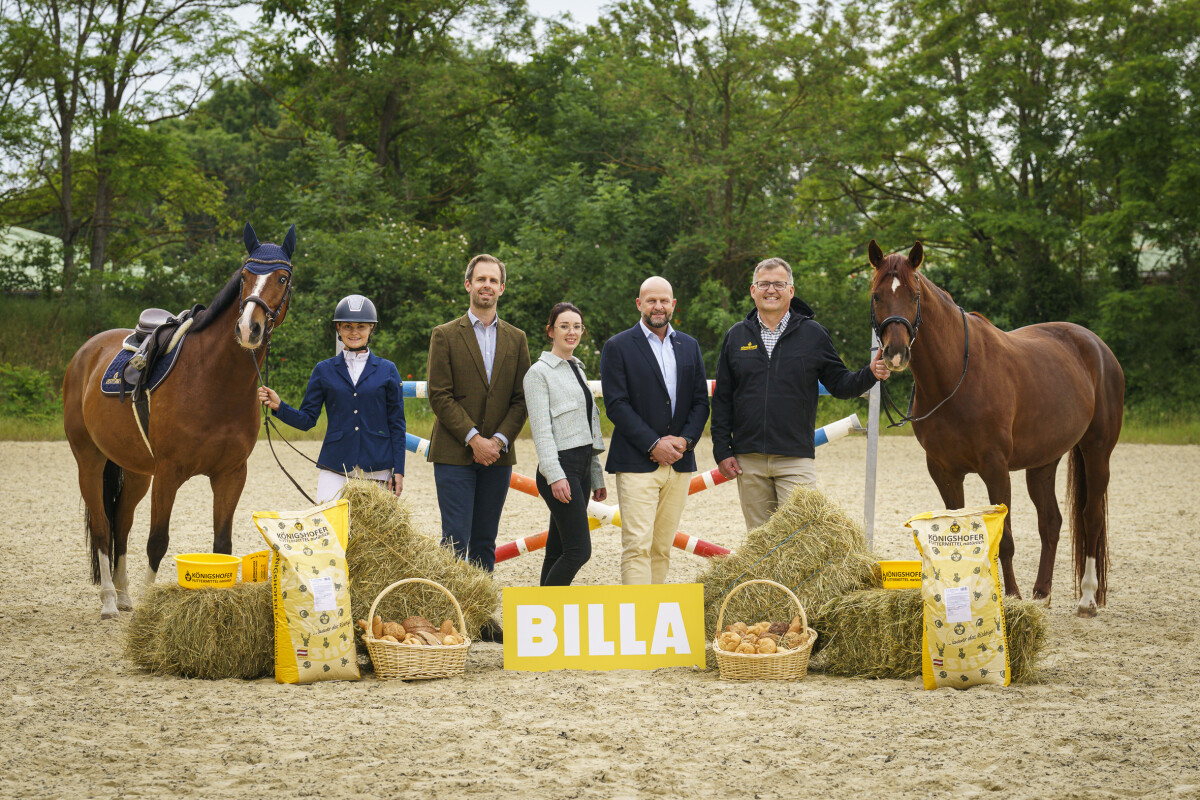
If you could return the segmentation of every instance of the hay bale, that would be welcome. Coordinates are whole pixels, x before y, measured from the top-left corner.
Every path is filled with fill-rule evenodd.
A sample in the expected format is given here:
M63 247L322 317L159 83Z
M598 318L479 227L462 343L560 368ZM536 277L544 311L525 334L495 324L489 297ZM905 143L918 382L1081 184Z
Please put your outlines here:
M923 603L920 589L870 590L853 592L827 601L818 614L819 632L826 643L824 650L809 666L814 670L847 677L907 679L920 675L922 670L922 653ZM1009 661L1012 683L1028 683L1037 681L1036 662L1046 639L1045 611L1033 601L1004 598L1002 602L1006 621Z
M137 665L153 673L212 679L233 678L251 679L274 674L274 625L270 582L240 583L231 588L190 590L174 585L153 587L136 610L126 639L126 655ZM420 577L436 581L453 593L463 610L468 637L478 638L481 625L499 608L499 589L491 574L456 557L452 550L412 529L407 506L372 481L350 480L343 493L350 502L351 529L347 557L353 618L366 618L372 602L383 588L401 578ZM458 622L450 601L437 589L424 585L404 585L386 596L377 613L394 622L416 613L438 622L447 618ZM355 636L362 663L367 663L365 645Z
M910 678L921 673L921 635L923 604L920 589L896 590L860 590L829 600L820 610L819 633L826 644L821 655L809 665L813 670L841 676L871 678Z
M749 532L743 545L727 557L711 559L711 566L697 579L704 585L706 636L710 642L715 632L718 613L729 592L739 584L755 578L770 579L791 589L804 607L811 627L817 629L819 610L827 601L853 591L881 586L879 568L874 556L868 551L862 526L846 514L840 506L814 487L800 486L764 525ZM726 625L740 620L749 623L765 619L790 621L796 610L788 597L776 588L760 584L748 587L734 594L726 609L724 621ZM715 666L715 657L709 652L709 667Z
M1047 638L1046 612L1043 606L1033 600L1005 599L1001 600L1004 611L1009 654L1009 663L1013 682L1028 683L1035 683L1039 681L1037 662Z
M350 480L341 495L350 501L351 532L347 554L352 613L355 619L365 618L380 591L397 580L417 577L435 581L452 593L462 608L468 637L477 639L482 626L500 606L500 589L490 573L457 557L452 548L413 529L407 505L373 481ZM412 615L426 616L436 624L443 619L451 619L458 625L453 606L441 591L423 584L406 584L394 590L383 599L377 611L385 620L398 621ZM361 654L366 652L360 637L356 637Z
M269 582L237 584L230 588L185 589L177 585L163 585L151 587L136 609L130 624L126 641L126 656L140 667L156 674L172 674L190 678L221 679L231 678L252 679L272 675L274 671L274 626Z

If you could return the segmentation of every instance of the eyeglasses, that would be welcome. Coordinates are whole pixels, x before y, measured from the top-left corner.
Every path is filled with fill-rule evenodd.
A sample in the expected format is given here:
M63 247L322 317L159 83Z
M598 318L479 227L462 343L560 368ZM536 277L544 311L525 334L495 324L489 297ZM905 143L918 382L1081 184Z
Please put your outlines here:
M586 327L581 324L574 324L560 323L555 326L556 329L564 333L577 333L581 334L586 331Z
M752 284L761 291L766 291L772 288L778 291L782 291L792 285L791 282L783 281L757 281Z

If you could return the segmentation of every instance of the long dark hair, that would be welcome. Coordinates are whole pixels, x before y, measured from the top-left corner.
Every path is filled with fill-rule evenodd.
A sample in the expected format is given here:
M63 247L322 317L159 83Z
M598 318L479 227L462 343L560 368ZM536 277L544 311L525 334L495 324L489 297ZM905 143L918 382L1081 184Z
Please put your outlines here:
M579 308L570 302L559 302L552 307L545 331L549 339L558 317L563 313L570 311L579 315L581 323L583 325L583 315ZM586 325L584 331L586 334Z

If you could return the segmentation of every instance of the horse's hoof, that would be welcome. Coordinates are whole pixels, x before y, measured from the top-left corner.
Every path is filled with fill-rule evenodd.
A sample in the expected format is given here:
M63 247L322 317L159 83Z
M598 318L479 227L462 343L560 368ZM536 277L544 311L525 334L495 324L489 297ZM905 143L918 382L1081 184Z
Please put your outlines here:
M1043 595L1041 592L1035 590L1033 596L1033 600L1043 607L1049 609L1051 606L1051 595L1047 593Z
M102 620L119 620L120 616L119 612L102 612L101 617Z
M128 612L132 612L134 610L134 606L132 602L127 603L118 603L118 611Z
M1093 604L1088 606L1082 606L1078 607L1076 613L1079 618L1093 618L1097 616L1097 607Z

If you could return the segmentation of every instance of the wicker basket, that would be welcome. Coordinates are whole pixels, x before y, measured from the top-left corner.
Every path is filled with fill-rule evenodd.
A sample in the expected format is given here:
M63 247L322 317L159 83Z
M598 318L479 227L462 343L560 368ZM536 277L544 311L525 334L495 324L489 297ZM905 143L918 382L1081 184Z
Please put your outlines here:
M400 679L407 680L441 678L459 675L464 672L466 656L472 641L463 634L464 643L456 645L407 645L374 638L371 629L362 634L377 677L381 679ZM465 622L460 605L447 589L436 582L420 578L409 578L392 583L380 592L372 605L367 620L374 620L378 603L393 589L407 583L423 583L434 587L445 593L453 605L459 620L458 631L465 632Z
M756 579L740 584L727 594L718 615L716 631L712 646L719 668L720 678L724 680L798 680L805 678L809 659L817 634L812 628L808 627L805 611L795 594L785 586L770 580ZM786 593L799 611L803 627L807 634L807 642L799 647L770 654L750 654L724 651L716 645L723 628L723 617L730 598L743 588L753 584L766 584L776 587Z

